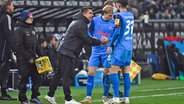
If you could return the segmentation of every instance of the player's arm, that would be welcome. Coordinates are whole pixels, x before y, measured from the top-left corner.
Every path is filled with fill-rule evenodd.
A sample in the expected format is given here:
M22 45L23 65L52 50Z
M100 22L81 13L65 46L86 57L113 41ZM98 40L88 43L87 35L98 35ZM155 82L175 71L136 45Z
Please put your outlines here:
M115 30L115 27L114 29L115 25L114 24L113 29L113 31L110 35L111 36L107 37L109 41L111 41L113 37L113 34ZM115 24L115 20L114 23ZM109 44L110 44L110 43L109 42Z
M94 21L94 19L91 20L93 21L91 21L88 29L88 33L90 37L93 37L94 29L94 24L95 26Z
M121 26L120 18L117 14L117 16L115 20L115 29L113 35L113 36L109 45L109 47L112 47L114 43L120 34Z
M120 34L121 28L120 16L117 15L115 21L115 26L113 35L111 39L111 41L108 48L106 52L106 54L110 54L110 53L112 49L112 47L114 43Z

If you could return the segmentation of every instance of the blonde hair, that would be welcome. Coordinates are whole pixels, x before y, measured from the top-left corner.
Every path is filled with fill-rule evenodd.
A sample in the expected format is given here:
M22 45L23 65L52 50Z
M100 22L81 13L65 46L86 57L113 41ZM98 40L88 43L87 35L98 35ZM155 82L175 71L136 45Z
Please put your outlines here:
M109 5L106 5L102 10L103 13L112 14L113 12L113 8L114 10L113 6Z

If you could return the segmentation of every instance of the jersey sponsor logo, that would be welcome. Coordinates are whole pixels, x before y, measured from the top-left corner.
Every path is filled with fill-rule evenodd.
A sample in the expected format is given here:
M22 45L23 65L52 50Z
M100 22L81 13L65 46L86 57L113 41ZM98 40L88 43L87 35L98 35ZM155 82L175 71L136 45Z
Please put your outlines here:
M116 19L115 21L115 25L119 25L120 23L120 19Z
M110 36L110 34L106 32L102 32L100 29L98 32L99 35L106 36Z
M125 40L132 40L132 39L131 35L130 37L126 37Z

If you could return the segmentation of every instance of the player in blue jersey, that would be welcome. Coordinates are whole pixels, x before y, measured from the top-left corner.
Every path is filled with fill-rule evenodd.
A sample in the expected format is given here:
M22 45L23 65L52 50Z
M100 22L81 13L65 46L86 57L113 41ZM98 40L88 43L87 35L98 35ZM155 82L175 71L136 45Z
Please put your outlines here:
M90 57L88 68L88 75L86 89L86 96L83 101L81 101L82 103L87 102L87 103L91 103L91 100L92 90L94 86L94 75L97 69L100 65L102 62L102 67L103 65L105 75L104 88L103 100L107 99L107 97L109 90L110 86L109 82L108 77L109 68L111 67L110 60L108 60L108 56L106 53L108 46L93 46L92 49L92 53ZM109 5L107 5L101 10L103 11L103 15L101 16L94 17L91 22L89 28L89 35L94 38L101 39L102 37L106 37L109 40L111 40L113 33L114 27L113 10L114 10L113 6Z
M107 51L108 52L113 48L111 48L114 44L114 49L112 50L111 61L112 66L111 66L109 78L110 79L113 86L114 96L112 100L108 100L110 101L106 103L109 104L109 102L114 103L119 103L121 102L119 98L119 84L118 71L122 66L123 70L124 86L124 94L123 101L125 104L129 104L129 97L131 84L130 81L129 70L132 57L133 43L133 33L134 17L132 13L127 11L126 7L128 4L128 0L118 0L117 3L117 7L119 10L121 12L116 15L115 24L115 29L112 40L111 41L109 46L110 46Z

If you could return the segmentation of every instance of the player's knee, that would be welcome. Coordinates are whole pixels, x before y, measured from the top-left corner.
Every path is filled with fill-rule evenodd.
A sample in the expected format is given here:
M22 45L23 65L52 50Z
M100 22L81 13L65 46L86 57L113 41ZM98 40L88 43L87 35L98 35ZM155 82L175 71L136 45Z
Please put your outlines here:
M104 70L104 74L109 74L110 73L109 68L105 68Z
M94 76L94 72L88 72L89 77L90 76Z

